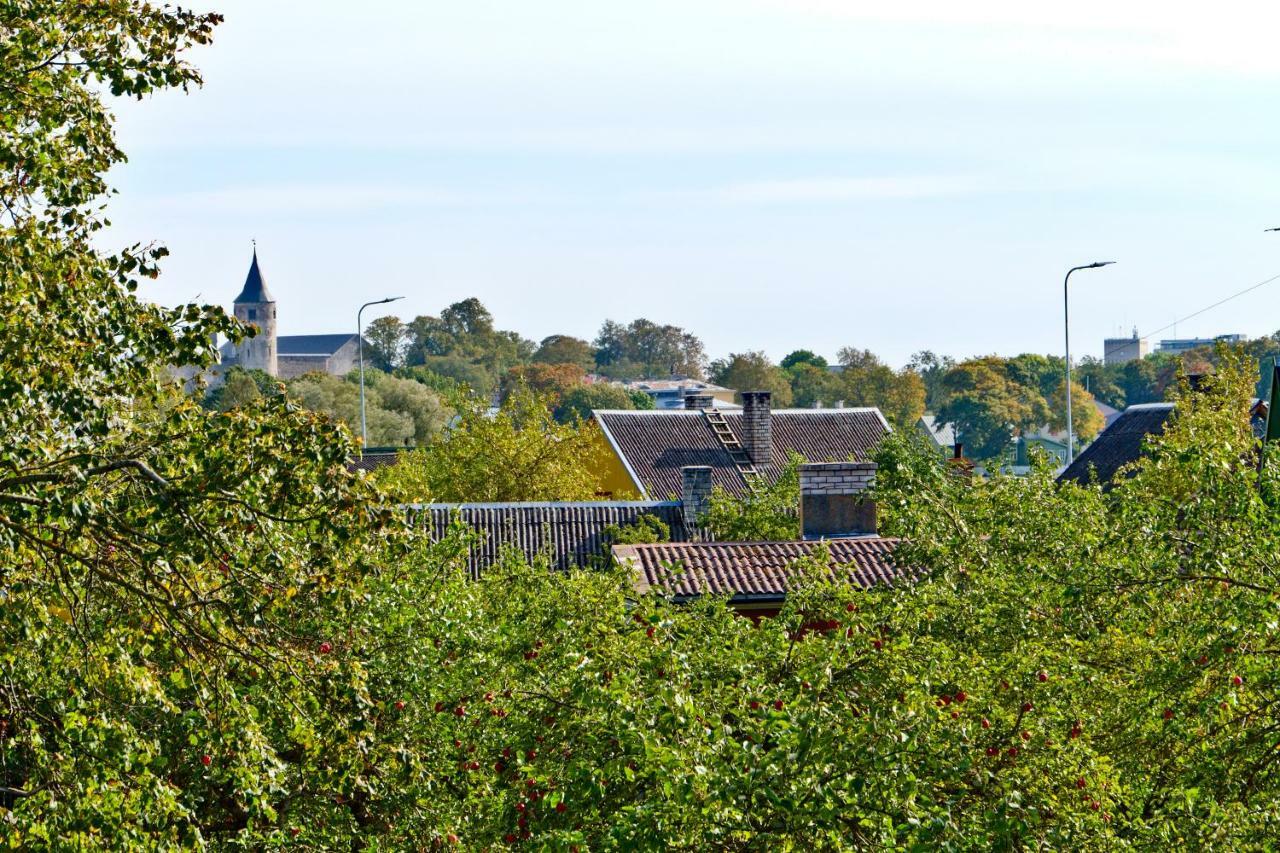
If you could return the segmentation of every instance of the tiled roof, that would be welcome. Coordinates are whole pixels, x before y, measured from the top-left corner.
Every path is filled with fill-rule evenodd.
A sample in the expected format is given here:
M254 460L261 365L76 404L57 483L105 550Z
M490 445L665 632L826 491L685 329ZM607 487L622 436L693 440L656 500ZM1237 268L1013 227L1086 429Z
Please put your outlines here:
M593 558L604 556L608 543L604 535L607 527L632 525L643 515L653 515L668 526L673 540L682 541L689 539L679 502L551 502L523 503L439 504L413 506L429 527L433 542L442 539L456 517L479 534L479 541L472 547L469 557L469 568L473 578L498 559L504 550L513 547L530 559L546 554L555 569L590 566Z
M1147 436L1160 433L1173 410L1172 403L1151 403L1129 406L1059 475L1059 481L1069 480L1082 484L1089 483L1093 471L1100 483L1110 483L1123 465L1135 461L1141 456L1143 443Z
M293 356L308 355L328 356L338 351L343 346L356 337L355 333L343 333L339 334L307 335L278 336L277 341L277 355L289 355Z
M809 556L820 545L825 545L830 555L830 569L832 578L848 580L865 589L877 584L893 584L907 575L893 564L891 553L899 540L876 537L854 537L819 541L690 543L669 543L646 545L617 545L612 548L615 558L635 571L637 591L658 590L678 600L705 594L728 594L736 602L781 600L796 576L793 566L797 560Z
M699 410L663 410L641 411L604 410L594 412L595 421L647 496L662 499L680 495L682 466L711 466L713 483L736 495L744 492L747 486ZM775 479L793 451L811 462L863 460L890 429L877 408L821 409L774 410L771 415L772 463L761 467L764 476ZM743 436L741 411L723 411L724 418L741 442Z

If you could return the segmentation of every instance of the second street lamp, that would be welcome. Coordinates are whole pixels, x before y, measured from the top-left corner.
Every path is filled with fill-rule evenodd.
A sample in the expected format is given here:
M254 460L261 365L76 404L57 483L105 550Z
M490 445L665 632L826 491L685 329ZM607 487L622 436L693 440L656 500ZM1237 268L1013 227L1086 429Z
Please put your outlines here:
M393 302L405 298L401 296L396 296L365 303L359 309L357 313L357 329L359 372L359 393L361 432L361 458L367 443L367 431L365 398L363 352L363 331L361 315L364 309L371 306Z
M1068 285L1071 274L1078 270L1099 268L1116 262L1110 261L1105 262L1096 262L1071 268L1066 274L1064 281L1064 333L1066 364L1066 384L1065 388L1067 436L1067 466L1074 461L1074 438L1072 416L1071 377L1071 359L1069 339L1069 312Z

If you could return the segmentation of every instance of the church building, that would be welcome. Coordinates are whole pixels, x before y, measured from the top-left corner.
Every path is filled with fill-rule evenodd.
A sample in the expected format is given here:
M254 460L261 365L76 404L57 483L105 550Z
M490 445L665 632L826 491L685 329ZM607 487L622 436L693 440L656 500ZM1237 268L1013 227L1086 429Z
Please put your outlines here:
M312 372L323 372L338 376L345 375L357 366L358 350L358 337L354 332L332 334L279 336L277 332L277 303L268 290L260 269L255 247L251 264L244 286L234 302L234 316L242 323L256 327L259 334L238 344L226 343L221 347L221 365L223 370L235 366L247 369L260 369L274 377L288 379Z

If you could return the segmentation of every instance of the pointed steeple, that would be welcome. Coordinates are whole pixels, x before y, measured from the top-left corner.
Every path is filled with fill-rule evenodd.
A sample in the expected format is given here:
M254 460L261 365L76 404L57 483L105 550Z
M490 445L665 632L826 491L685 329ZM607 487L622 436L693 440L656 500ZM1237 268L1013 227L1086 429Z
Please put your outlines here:
M241 293L235 298L235 303L270 303L275 301L267 289L265 282L261 274L256 253L256 244L255 244L251 266Z

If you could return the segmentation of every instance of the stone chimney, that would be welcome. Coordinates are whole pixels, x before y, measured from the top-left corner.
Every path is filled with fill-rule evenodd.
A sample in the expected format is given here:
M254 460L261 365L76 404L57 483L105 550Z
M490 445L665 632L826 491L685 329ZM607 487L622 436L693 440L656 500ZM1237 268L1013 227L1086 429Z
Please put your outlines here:
M683 519L686 529L692 533L700 527L700 519L708 512L712 487L712 468L708 466L687 466L681 468L681 498Z
M800 492L800 515L802 539L814 539L877 535L877 505L862 494L873 484L877 465L873 462L806 463L799 468Z
M771 418L771 392L765 391L741 392L743 407L741 425L743 447L755 465L768 465L772 459Z
M713 407L713 396L709 394L687 393L684 398L685 405L685 409L692 410L701 410Z

